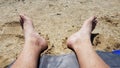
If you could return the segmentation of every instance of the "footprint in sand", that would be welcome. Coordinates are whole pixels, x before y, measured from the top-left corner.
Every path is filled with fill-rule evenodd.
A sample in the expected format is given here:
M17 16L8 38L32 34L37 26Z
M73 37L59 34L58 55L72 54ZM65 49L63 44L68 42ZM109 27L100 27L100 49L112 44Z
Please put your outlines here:
M2 25L0 28L1 29L3 34L21 34L21 28L19 22L15 21L11 21L13 22L8 22Z

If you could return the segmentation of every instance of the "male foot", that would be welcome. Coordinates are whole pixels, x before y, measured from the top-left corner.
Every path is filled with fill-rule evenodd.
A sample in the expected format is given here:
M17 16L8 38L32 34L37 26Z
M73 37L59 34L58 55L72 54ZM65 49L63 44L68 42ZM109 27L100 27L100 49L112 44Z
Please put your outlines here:
M25 40L25 44L24 48L25 50L36 51L35 53L39 53L41 51L45 50L47 47L47 43L44 38L41 37L34 29L32 21L29 19L31 18L29 18L23 14L20 14L20 23L23 29Z
M41 52L47 48L47 44L45 40L46 39L44 39L40 36L39 35L37 32L36 33L33 27L32 21L26 16L22 14L20 16L20 23L23 29L25 40L25 44L21 53L18 58L12 66L11 68L37 68L39 56L40 52Z
M85 42L90 42L91 33L94 29L97 23L96 17L92 16L94 17L91 17L84 22L80 30L69 37L67 41L67 46L72 49L74 49L75 46L81 44Z

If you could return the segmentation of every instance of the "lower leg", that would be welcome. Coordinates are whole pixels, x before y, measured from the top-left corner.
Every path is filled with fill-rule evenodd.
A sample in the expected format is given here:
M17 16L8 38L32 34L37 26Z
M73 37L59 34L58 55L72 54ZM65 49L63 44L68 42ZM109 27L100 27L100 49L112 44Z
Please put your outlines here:
M74 50L76 54L81 68L108 68L109 67L97 54L92 47L92 45L90 39L92 30L95 28L97 21L96 22L96 17L92 17L88 19L84 22L84 23L81 29L70 37L69 39L68 37L67 43L68 47Z
M13 65L12 64L12 68L37 68L37 63L39 58L39 54L44 50L47 48L47 44L45 40L46 39L44 39L40 36L39 35L37 32L36 33L33 27L32 22L28 17L24 15L20 15L20 19L21 17L20 22L23 29L25 39L25 43L22 51L20 55Z

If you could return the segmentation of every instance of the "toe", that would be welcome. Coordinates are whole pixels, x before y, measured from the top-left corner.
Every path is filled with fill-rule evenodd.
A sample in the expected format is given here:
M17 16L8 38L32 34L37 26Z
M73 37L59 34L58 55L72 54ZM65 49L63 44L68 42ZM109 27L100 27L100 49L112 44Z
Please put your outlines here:
M20 14L20 18L24 21L31 21L29 17L28 17L24 14Z
M91 17L85 21L89 22L94 22L92 21L96 20L97 17L93 16Z
M20 17L20 24L22 28L23 29L24 29L23 24L24 24L24 20Z
M24 14L20 14L20 23L23 29L24 29L24 33L27 34L28 34L34 31L34 27L31 19L25 15Z

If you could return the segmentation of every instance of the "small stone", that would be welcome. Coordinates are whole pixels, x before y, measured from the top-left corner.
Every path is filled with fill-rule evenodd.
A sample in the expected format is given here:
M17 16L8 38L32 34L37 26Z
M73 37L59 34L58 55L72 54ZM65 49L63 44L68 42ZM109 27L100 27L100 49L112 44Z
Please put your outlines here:
M57 15L61 15L61 13L57 13Z

